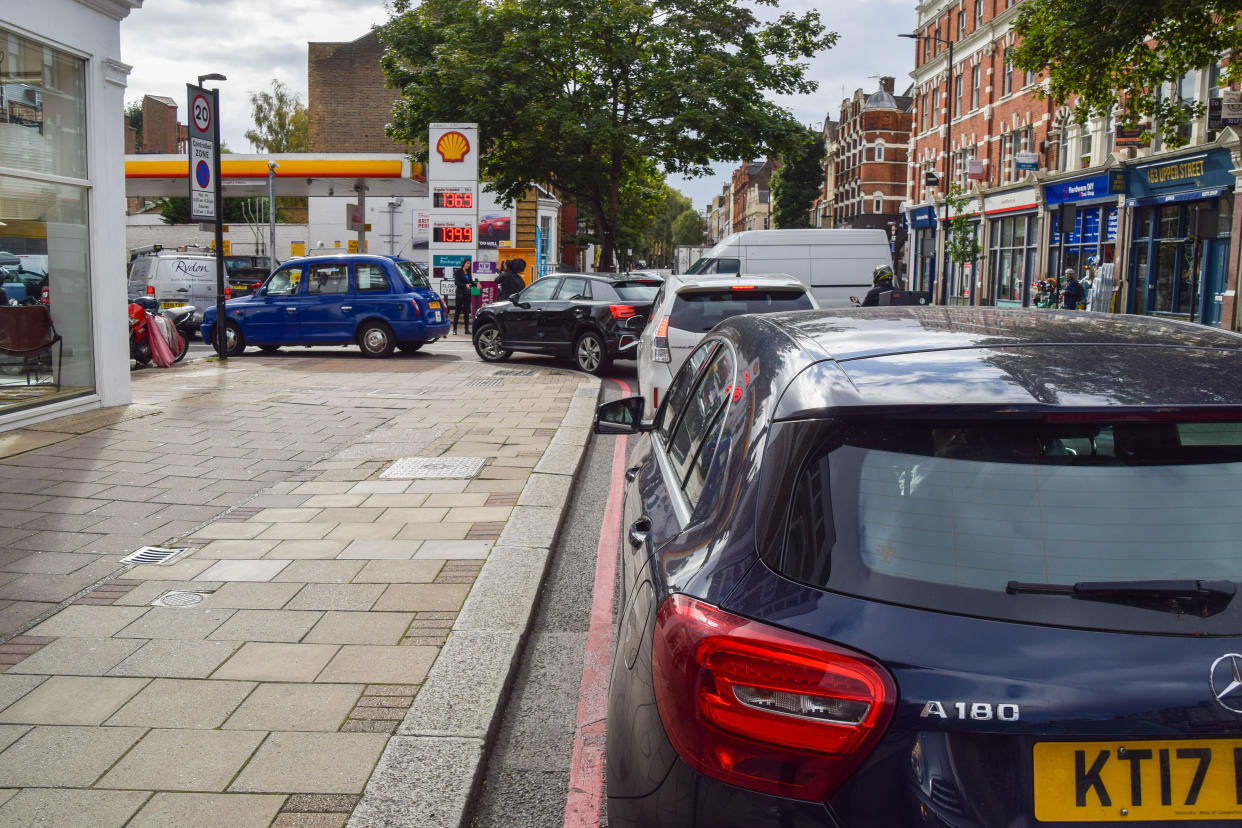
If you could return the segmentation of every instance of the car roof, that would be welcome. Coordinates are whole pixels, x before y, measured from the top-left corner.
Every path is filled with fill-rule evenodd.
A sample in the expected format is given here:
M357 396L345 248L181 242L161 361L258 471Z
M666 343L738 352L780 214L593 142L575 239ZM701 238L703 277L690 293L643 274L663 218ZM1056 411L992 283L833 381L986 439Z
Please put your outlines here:
M746 285L780 287L795 287L809 293L809 288L798 278L788 274L775 273L746 274L723 274L681 275L674 278L678 281L673 290L701 288L722 288Z
M777 416L812 416L838 406L965 405L1098 407L1103 406L1242 406L1242 335L1197 324L1150 317L1031 309L959 308L937 306L823 310L736 317L721 324L737 340L755 344L755 355L774 374L799 375L785 393Z
M593 278L615 282L620 281L664 281L658 275L599 272L590 273L586 272L559 272L547 274L548 276L563 277L569 276Z

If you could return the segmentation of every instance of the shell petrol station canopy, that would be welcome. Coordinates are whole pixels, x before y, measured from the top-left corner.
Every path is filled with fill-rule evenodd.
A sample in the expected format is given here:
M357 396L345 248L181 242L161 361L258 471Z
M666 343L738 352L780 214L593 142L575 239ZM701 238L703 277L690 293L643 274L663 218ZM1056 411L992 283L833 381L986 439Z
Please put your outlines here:
M402 154L297 154L247 155L226 153L221 155L221 177L224 198L266 197L268 190L268 161L276 161L275 192L276 196L354 196L359 183L366 182L366 197L419 197L429 194L424 167ZM125 156L126 197L187 196L189 187L187 155L182 154L139 154Z

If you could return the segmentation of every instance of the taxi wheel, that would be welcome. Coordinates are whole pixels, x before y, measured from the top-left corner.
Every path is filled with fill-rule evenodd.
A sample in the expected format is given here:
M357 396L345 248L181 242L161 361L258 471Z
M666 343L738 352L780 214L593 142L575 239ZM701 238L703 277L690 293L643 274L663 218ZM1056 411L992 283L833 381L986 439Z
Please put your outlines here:
M371 358L383 358L391 355L396 345L393 333L387 324L380 322L368 322L359 329L357 336L358 345L364 356Z
M229 321L225 327L225 352L228 357L236 357L241 356L246 347L245 338L240 328L236 323Z

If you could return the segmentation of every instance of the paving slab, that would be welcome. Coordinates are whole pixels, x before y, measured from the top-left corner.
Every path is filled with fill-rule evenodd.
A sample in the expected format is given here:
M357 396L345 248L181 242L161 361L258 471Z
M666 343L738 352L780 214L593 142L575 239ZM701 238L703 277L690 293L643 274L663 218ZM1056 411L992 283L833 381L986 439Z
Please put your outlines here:
M285 799L282 795L180 793L160 792L154 795L128 824L127 828L222 828L267 828L276 817Z
M65 608L29 631L29 635L50 637L65 636L96 637L112 635L130 624L146 612L146 608L134 607L73 605Z
M322 733L272 732L229 789L244 792L323 793L361 793L388 739L384 734L358 733ZM306 756L317 756L317 762L307 763Z
M212 677L218 679L234 679L260 681L272 681L311 682L335 654L338 646L323 644L299 644L246 642L233 657L214 672Z
M307 731L334 732L338 730L363 692L363 684L330 684L266 683L261 685L240 705L223 726L227 729L274 731Z
M218 728L238 707L257 686L254 682L165 679L155 679L104 723L109 726L135 726L157 728L185 728L208 729Z
M431 646L405 645L343 645L317 677L317 682L358 682L370 684L416 684L422 682L438 653L438 648Z
M139 676L173 678L206 678L241 646L241 642L209 641L194 641L165 639L149 641L133 654L108 671L110 676Z
M0 754L0 787L88 787L143 736L145 729L137 727L118 727L42 726L34 728Z
M8 673L20 673L97 676L102 675L142 646L145 642L141 640L104 638L60 638L43 647L8 669Z
M267 642L299 642L322 617L322 611L266 610L237 610L231 619L208 636L212 640Z
M121 828L151 795L147 792L56 789L41 789L31 788L19 792L0 807L0 823L11 828Z
M470 584L393 584L383 589L383 593L374 604L374 611L459 611L470 588Z
M399 644L415 615L409 612L362 612L328 611L301 640L307 643L348 644Z
M290 564L290 560L268 559L232 559L218 561L198 575L197 579L228 582L236 581L257 582L265 582L273 579Z
M53 676L0 712L0 722L11 723L77 725L99 725L143 688L148 681L140 678L85 677L75 676Z
M262 732L182 729L157 729L151 731L131 750L96 784L96 788L151 789L190 791L223 791L265 737Z
M166 639L203 639L228 620L235 610L229 609L203 608L198 605L178 608L154 607L115 634L119 638Z

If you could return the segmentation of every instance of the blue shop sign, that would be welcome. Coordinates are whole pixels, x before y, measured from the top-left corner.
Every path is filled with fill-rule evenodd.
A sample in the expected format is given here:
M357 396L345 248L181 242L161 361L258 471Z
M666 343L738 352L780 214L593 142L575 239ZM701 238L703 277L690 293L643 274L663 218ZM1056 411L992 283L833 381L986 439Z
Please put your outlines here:
M934 206L924 206L912 210L907 213L910 221L910 226L916 229L923 229L935 227L936 223L935 210Z
M1237 181L1230 171L1233 165L1231 151L1218 149L1140 165L1133 168L1128 178L1127 196L1132 199L1138 199L1213 188L1232 188Z
M1109 198L1125 192L1124 183L1124 175L1118 169L1099 175L1054 183L1046 186L1044 190L1045 205L1052 206L1067 202L1078 202Z

